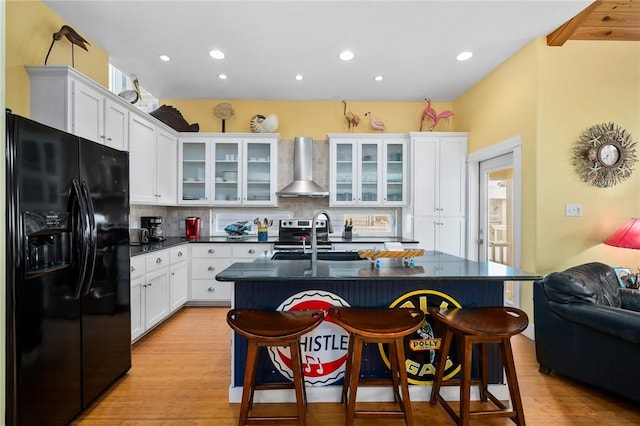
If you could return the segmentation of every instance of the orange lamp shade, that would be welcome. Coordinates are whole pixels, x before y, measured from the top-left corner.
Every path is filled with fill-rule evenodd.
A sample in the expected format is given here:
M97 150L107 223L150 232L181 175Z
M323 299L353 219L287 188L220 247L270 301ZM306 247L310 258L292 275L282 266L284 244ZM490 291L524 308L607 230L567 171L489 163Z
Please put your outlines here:
M621 248L640 249L640 218L632 218L622 227L604 241L605 244Z

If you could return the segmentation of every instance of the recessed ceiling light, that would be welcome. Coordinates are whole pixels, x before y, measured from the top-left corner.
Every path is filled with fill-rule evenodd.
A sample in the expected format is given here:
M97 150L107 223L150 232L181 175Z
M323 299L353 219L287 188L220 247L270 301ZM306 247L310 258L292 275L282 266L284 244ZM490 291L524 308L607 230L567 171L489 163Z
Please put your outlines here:
M216 49L209 51L209 54L212 58L217 59L223 59L225 58L225 54L221 51L217 49Z
M464 51L457 55L456 59L459 61L465 61L469 59L473 56L473 53L469 51Z
M303 80L303 76L300 74L296 74L294 78L298 81L299 81Z
M354 58L354 54L353 52L349 50L346 50L341 53L340 53L339 57L344 61L352 60Z
M226 80L227 79L227 75L223 74L220 74L219 73L218 78L222 80Z
M160 60L167 62L171 60L171 58L169 56L165 55L161 55L159 56Z
M376 81L382 81L384 77L381 75L377 75L379 76L375 76L374 79Z

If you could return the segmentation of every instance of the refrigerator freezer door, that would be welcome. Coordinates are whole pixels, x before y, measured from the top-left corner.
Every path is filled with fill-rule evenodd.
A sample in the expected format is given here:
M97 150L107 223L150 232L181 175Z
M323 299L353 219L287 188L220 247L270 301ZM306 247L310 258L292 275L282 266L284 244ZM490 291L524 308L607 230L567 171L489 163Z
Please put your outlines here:
M7 116L7 230L7 420L7 424L33 424L66 425L81 409L81 349L80 300L74 297L78 273L76 240L72 235L77 225L78 218L69 212L69 197L72 180L78 175L78 138L17 116ZM32 233L29 239L24 233L33 231L33 218L41 217L43 230L40 237ZM30 253L35 257L28 261L25 256Z

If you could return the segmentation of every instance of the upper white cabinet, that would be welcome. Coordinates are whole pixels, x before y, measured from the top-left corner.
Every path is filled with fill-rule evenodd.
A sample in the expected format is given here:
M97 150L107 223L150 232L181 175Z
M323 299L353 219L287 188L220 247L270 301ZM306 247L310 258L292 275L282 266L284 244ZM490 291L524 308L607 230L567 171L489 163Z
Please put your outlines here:
M383 135L347 134L345 135L329 135L331 168L330 173L330 206L404 206L407 202L407 137L402 135Z
M277 134L200 134L196 136L185 136L181 134L179 141L179 176L178 203L184 204L263 206L276 206L277 164Z
M128 150L128 122L131 105L70 67L64 66L48 66L44 67L27 67L31 81L30 88L31 118L35 120L59 129L96 142L121 150Z
M177 139L172 134L159 128L151 121L142 116L131 114L129 123L130 133L130 197L132 203L171 205L176 205L177 175L176 169Z
M433 133L411 133L412 159L412 189L413 237L419 241L422 248L441 251L458 256L465 256L466 228L466 167L467 133Z

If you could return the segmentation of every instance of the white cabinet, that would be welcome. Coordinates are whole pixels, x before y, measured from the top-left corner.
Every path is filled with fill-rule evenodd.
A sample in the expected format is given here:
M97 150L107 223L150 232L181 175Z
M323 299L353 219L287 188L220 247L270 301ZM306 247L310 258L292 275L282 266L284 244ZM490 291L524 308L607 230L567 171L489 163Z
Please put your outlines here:
M180 136L179 141L179 174L180 183L178 200L179 204L231 206L277 206L276 192L277 178L277 135L271 134L252 135L234 134L201 134L197 136Z
M413 220L413 237L419 241L422 248L441 251L458 256L465 256L466 226L466 167L467 133L411 133L412 159L412 198Z
M190 301L200 304L230 305L231 301L231 282L220 282L215 280L215 276L221 271L232 264L232 252L230 244L193 244L191 252L191 288Z
M187 302L188 277L188 254L187 245L156 251L146 255L139 255L131 258L131 334L132 342L136 340L161 322Z
M170 285L170 312L173 313L185 304L188 298L188 250L187 246L185 245L170 250L170 275L169 279Z
M350 135L329 135L331 168L330 173L330 206L404 206L407 202L407 137L402 135Z
M30 96L31 112L30 117L35 120L59 129L96 142L121 150L128 150L128 117L130 105L117 96L70 67L65 66L27 67L30 78Z
M465 233L466 221L464 217L414 216L414 239L419 241L419 247L431 250L436 250L462 257L465 255Z
M176 201L177 178L176 169L177 140L175 136L159 127L152 121L141 115L131 114L129 123L130 135L130 197L132 203L175 205Z
M272 245L261 243L233 243L231 244L193 244L191 248L191 286L190 303L200 305L206 305L229 306L231 303L233 286L231 282L223 282L215 280L215 276L236 261L243 262L248 262L265 253L272 251Z
M247 206L277 206L277 198L275 194L277 182L277 135L211 135L203 137L180 137L179 168L180 184L179 191L179 203L192 205Z

